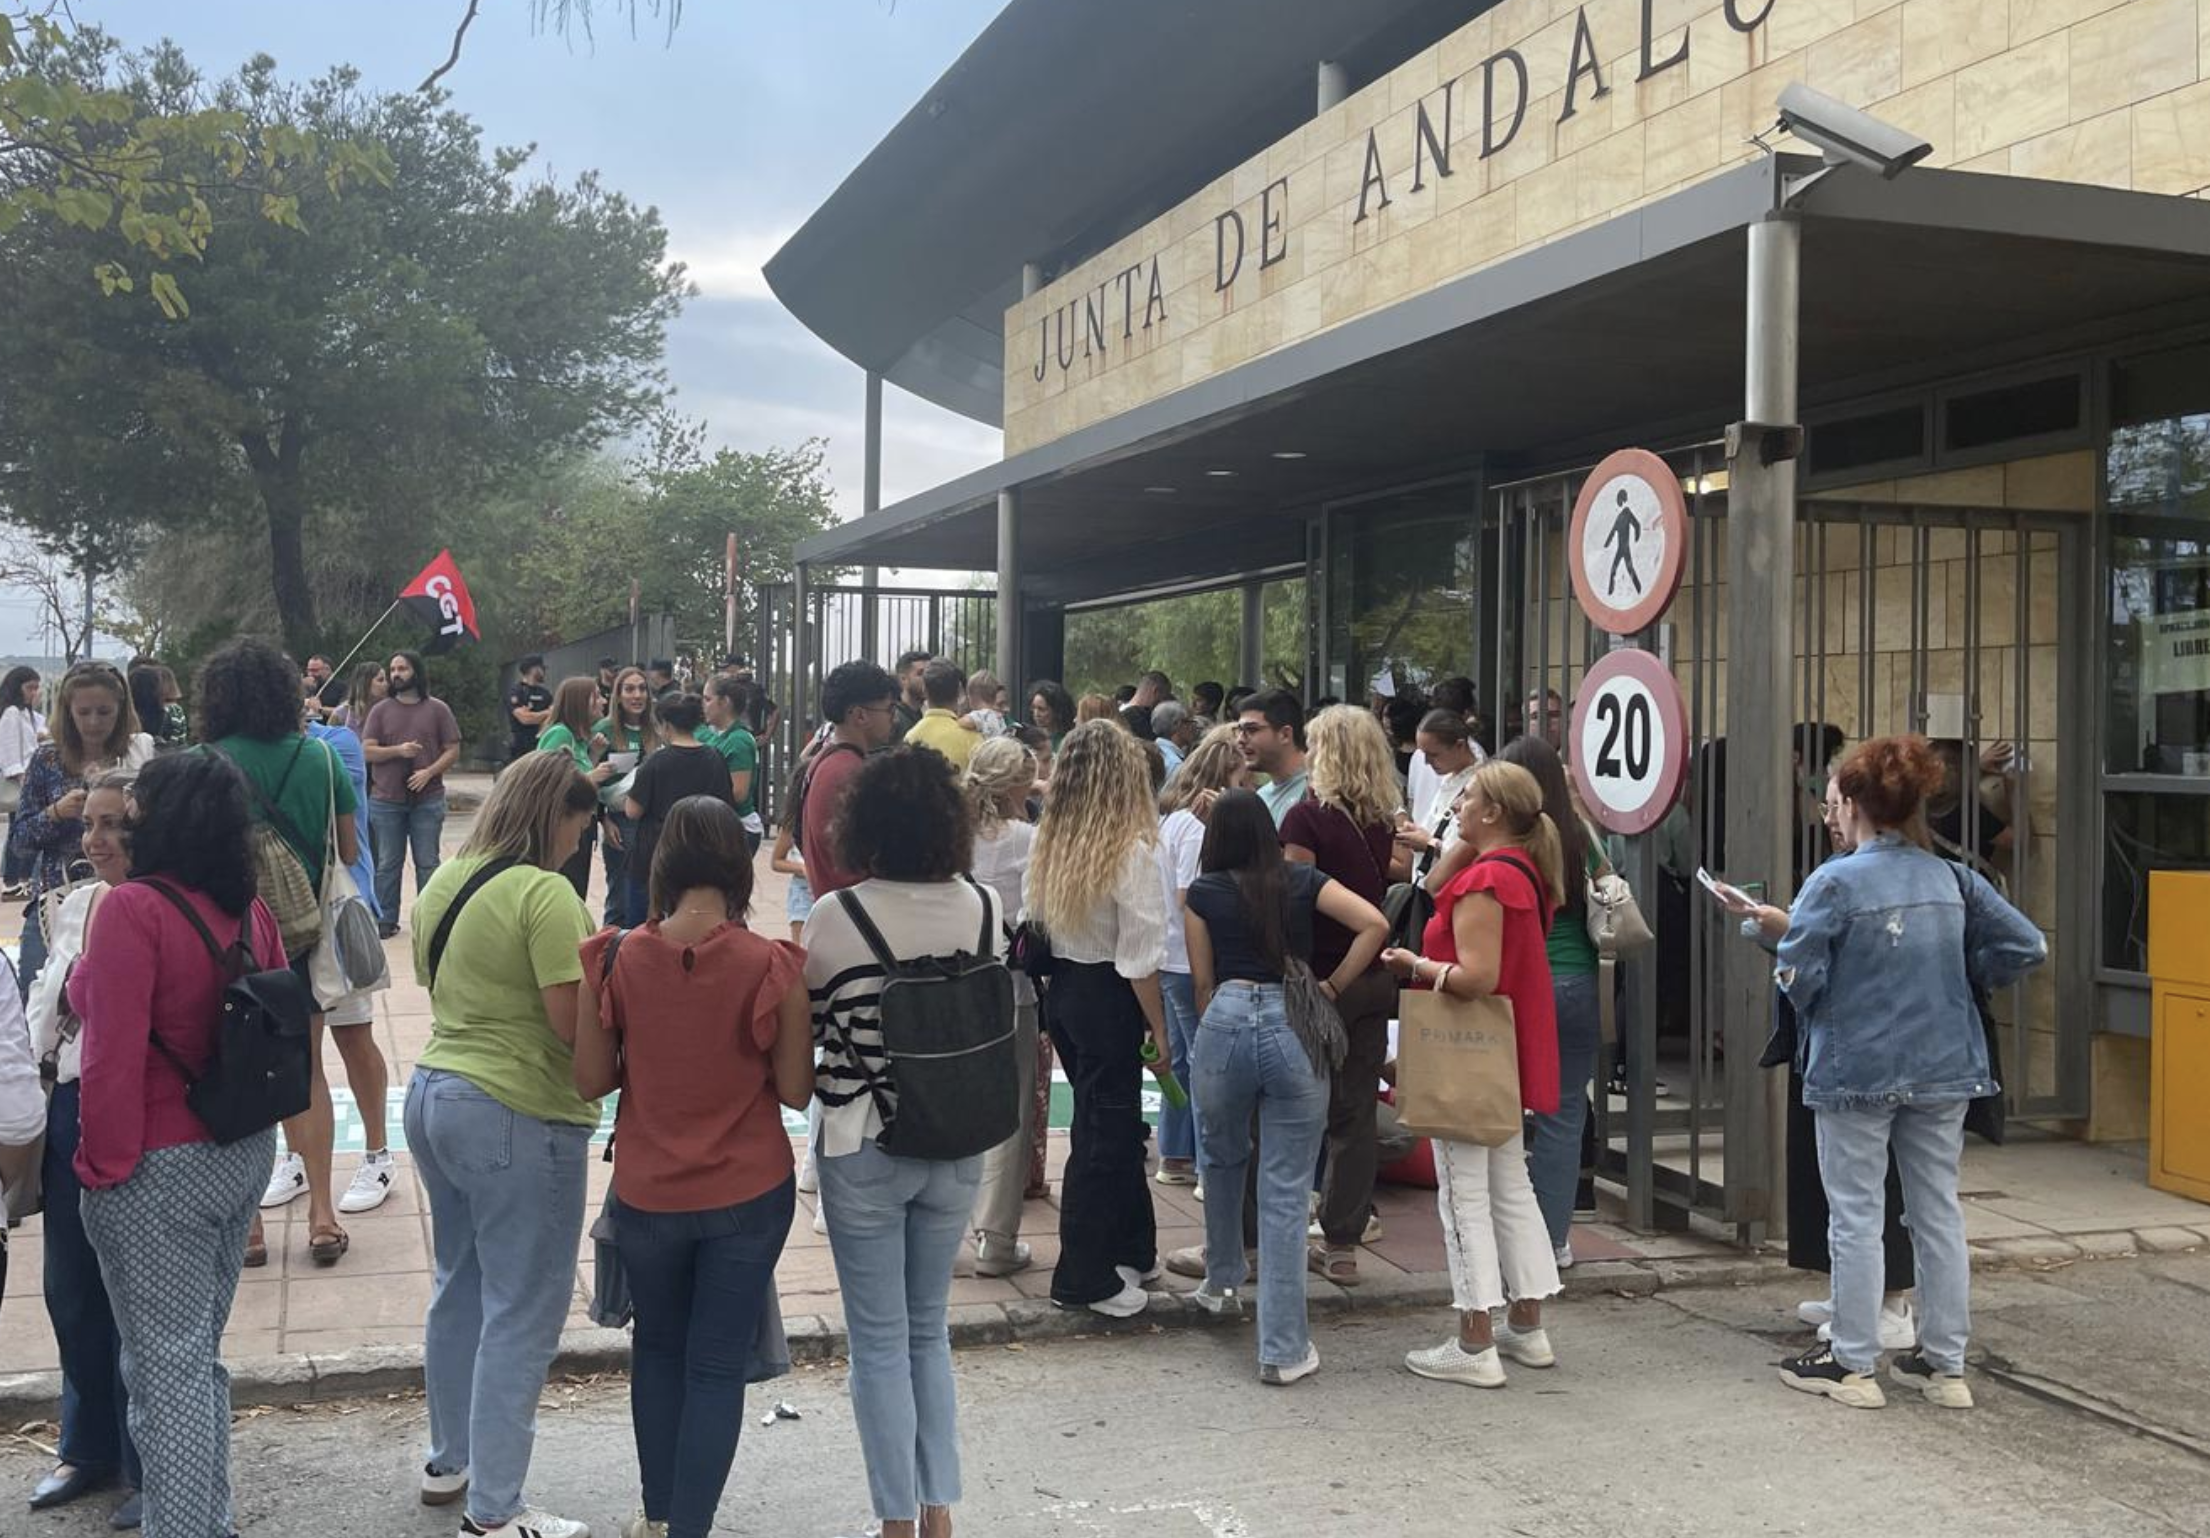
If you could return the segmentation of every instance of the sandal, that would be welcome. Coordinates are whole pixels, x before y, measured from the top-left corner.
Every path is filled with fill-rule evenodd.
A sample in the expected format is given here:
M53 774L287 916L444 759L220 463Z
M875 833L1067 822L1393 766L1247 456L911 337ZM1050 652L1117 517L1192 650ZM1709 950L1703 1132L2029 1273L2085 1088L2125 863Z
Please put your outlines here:
M348 1252L350 1243L349 1234L341 1228L331 1227L311 1232L309 1247L310 1258L319 1266L332 1266Z
M269 1256L262 1224L256 1215L244 1247L243 1264L245 1268L261 1268L267 1265Z
M1350 1249L1336 1250L1316 1242L1308 1247L1308 1269L1324 1279L1344 1287L1358 1286L1360 1282L1356 1252Z

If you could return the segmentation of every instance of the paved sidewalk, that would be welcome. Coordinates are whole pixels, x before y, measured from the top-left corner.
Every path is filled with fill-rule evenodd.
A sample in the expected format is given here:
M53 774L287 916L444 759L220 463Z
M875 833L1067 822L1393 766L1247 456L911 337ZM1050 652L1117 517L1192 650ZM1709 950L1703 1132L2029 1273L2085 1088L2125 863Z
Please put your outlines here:
M266 1214L270 1263L244 1275L226 1339L242 1401L305 1398L345 1381L358 1386L415 1370L431 1282L427 1204L402 1151L402 1178L382 1209L343 1219L353 1238L350 1253L334 1267L318 1268L308 1259L305 1201ZM2100 1256L2193 1249L2210 1244L2210 1207L2148 1189L2140 1145L2090 1146L2049 1138L2019 1126L2006 1149L1969 1144L1963 1183L1976 1264L2051 1265ZM1776 1271L1780 1263L1700 1233L1637 1234L1612 1221L1577 1225L1572 1243L1581 1264L1567 1274L1570 1291L1645 1292L1668 1286L1740 1282ZM1362 1286L1353 1292L1313 1279L1316 1309L1447 1305L1449 1296L1440 1226L1431 1191L1384 1187L1376 1198L1386 1235L1361 1256ZM1046 1300L1057 1248L1055 1204L1047 1199L1029 1202L1022 1225L1035 1253L1034 1269L1005 1280L959 1275L951 1295L961 1339L987 1340L1107 1328L1093 1316L1055 1316ZM0 1344L0 1406L51 1402L56 1353L39 1294L40 1238L36 1219L14 1234ZM777 1280L797 1351L819 1357L839 1351L843 1317L826 1239L811 1231L815 1197L802 1197ZM414 980L406 932L389 945L395 986L380 999L375 1031L391 1067L390 1134L399 1140L398 1101L431 1029L427 994ZM1161 1251L1202 1242L1202 1210L1189 1190L1154 1187ZM591 1244L586 1237L578 1258L571 1325L577 1361L619 1354L621 1338L592 1330L584 1311L592 1288ZM763 852L753 920L765 932L782 933L784 882L769 872ZM342 1119L336 1179L341 1189L358 1160L358 1122ZM611 1177L611 1164L592 1161L589 1198L594 1213ZM1176 1303L1149 1311L1134 1327L1199 1315ZM1053 1187L1066 1150L1065 1133L1050 1138ZM448 827L447 848L457 847L467 825L459 817ZM1177 1295L1195 1284L1170 1276L1163 1285ZM327 1067L342 1084L342 1063L329 1052Z

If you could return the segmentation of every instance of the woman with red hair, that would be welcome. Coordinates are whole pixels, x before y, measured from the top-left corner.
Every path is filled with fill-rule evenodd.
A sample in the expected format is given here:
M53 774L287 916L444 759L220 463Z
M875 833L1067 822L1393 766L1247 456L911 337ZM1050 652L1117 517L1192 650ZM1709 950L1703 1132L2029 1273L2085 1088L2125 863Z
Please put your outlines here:
M1818 867L1799 892L1778 950L1777 980L1797 1012L1804 1102L1816 1115L1820 1173L1829 1200L1834 1309L1831 1341L1781 1364L1786 1384L1858 1408L1878 1408L1885 1400L1876 1376L1883 1269L1884 1180L1891 1146L1899 1170L1916 1264L1920 1323L1918 1348L1894 1359L1891 1376L1938 1406L1964 1408L1973 1403L1962 1374L1969 1327L1969 1262L1957 1181L1967 1103L1997 1092L1974 994L2010 985L2047 956L2042 933L1976 873L1944 861L1923 846L1924 801L1945 778L1941 761L1922 736L1869 740L1836 770L1839 841L1855 852Z

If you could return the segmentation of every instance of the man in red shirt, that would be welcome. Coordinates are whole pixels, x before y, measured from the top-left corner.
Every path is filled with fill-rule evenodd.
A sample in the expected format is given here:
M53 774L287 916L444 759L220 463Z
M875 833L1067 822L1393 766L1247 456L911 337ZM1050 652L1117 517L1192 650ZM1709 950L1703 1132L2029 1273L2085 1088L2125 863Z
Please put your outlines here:
M834 834L847 781L856 775L866 755L889 745L894 733L897 684L888 671L870 661L850 661L833 668L824 683L821 698L822 714L831 726L831 736L814 758L802 784L799 846L804 856L808 880L816 898L860 882L868 873L844 867Z

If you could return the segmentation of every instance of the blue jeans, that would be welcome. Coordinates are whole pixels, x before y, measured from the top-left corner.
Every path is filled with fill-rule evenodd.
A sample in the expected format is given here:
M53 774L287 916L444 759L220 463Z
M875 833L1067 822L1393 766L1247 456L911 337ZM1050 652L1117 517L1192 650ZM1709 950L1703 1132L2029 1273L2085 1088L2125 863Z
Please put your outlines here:
M849 1333L849 1383L875 1518L879 1521L918 1521L920 1507L955 1505L961 1494L956 1399L949 1344L947 1303L953 1263L966 1233L980 1178L982 1157L943 1162L893 1158L869 1140L852 1154L818 1157L820 1192Z
M1527 1141L1529 1175L1554 1250L1568 1243L1581 1162L1583 1130L1589 1117L1588 1085L1596 1070L1602 1032L1597 974L1555 973L1554 978L1560 1073L1560 1101L1556 1113L1530 1115Z
M616 927L634 927L635 921L629 920L629 864L637 833L637 823L616 809L607 809L602 820L603 835L601 843L606 879L606 895L602 915L604 924Z
M80 1084L75 1080L55 1085L48 1111L47 1139L43 1151L43 1289L63 1373L59 1460L87 1469L120 1469L124 1483L136 1488L141 1482L138 1454L127 1427L127 1393L121 1376L119 1335L97 1257L80 1219L80 1186L72 1164L80 1138Z
M399 921L402 871L411 847L418 897L440 863L440 839L446 815L446 801L443 795L413 803L369 800L370 833L375 869L375 901L384 926L396 926Z
M533 1445L538 1400L574 1295L591 1127L540 1121L511 1110L459 1075L418 1067L405 1103L405 1137L430 1204L434 1258L433 1292L425 1328L425 1375L430 1428L429 1467L440 1473L470 1472L466 1513L481 1526L497 1526L518 1515Z
M1243 1285L1243 1205L1254 1107L1259 1121L1258 1220L1258 1337L1260 1364L1288 1368L1304 1361L1310 1342L1306 1305L1307 1195L1326 1124L1331 1081L1317 1073L1288 1025L1281 985L1230 981L1218 988L1202 1020L1195 1049L1193 1099L1203 1110L1201 1164L1204 1187L1208 1289L1217 1292Z
M789 1177L758 1198L722 1209L693 1212L648 1212L613 1202L614 1235L636 1309L632 1354L631 1402L645 1516L668 1524L671 1538L705 1538L712 1527L740 1438L748 1371L761 1317L795 1209L795 1180Z
M1878 1320L1886 1276L1882 1236L1886 1209L1885 1187L1891 1146L1903 1188L1905 1213L1915 1259L1920 1351L1939 1371L1962 1371L1969 1332L1970 1259L1958 1189L1965 1102L1891 1105L1869 1110L1816 1109L1820 1174L1828 1197L1834 1309L1832 1344L1836 1359L1854 1371L1873 1371L1879 1355Z
M1186 1088L1191 1084L1191 1058L1199 1026L1195 1003L1194 980L1190 973L1162 970L1159 975L1169 1037L1171 1069L1179 1082ZM1200 1140L1194 1098L1189 1106L1177 1109L1162 1098L1156 1132L1159 1156L1163 1159L1194 1160Z

